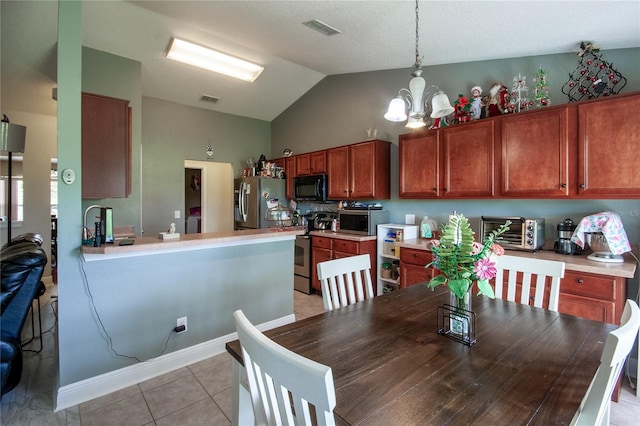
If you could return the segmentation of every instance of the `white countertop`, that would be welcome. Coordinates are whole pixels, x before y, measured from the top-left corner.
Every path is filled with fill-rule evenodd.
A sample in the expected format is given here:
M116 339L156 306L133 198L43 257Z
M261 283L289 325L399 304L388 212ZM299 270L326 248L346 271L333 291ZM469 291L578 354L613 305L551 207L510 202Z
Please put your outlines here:
M117 258L150 255L162 253L185 251L221 247L289 240L294 240L297 235L303 235L305 232L303 227L286 227L280 230L275 228L243 230L224 232L211 233L181 234L179 238L164 240L158 237L139 237L133 238L135 244L126 246L119 246L117 241L113 244L105 244L100 247L82 246L82 253L85 261L93 261Z
M535 252L531 252L512 250L507 250L509 255L565 262L565 269L569 271L573 271L620 277L629 278L633 278L635 273L637 264L634 258L628 253L623 254L624 263L607 263L589 260L586 256L590 253L579 255L566 255L555 253L554 251L544 250ZM422 250L428 250L427 245L428 239L414 239L395 243L396 246Z

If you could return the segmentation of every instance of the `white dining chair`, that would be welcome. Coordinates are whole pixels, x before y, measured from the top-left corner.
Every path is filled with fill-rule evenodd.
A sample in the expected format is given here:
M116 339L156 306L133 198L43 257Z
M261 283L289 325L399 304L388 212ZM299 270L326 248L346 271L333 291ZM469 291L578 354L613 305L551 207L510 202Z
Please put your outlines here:
M323 300L325 311L329 311L336 309L374 297L370 272L371 268L370 255L364 254L361 255L337 259L318 263L317 268L318 277L321 282Z
M301 356L275 343L254 327L241 310L237 310L233 314L242 351L250 392L256 425L335 425L333 412L336 404L334 382L331 368Z
M521 295L519 303L530 305L530 298L532 277L536 277L535 284L534 307L544 308L543 304L547 279L550 278L550 290L549 303L547 309L553 311L558 311L558 307L560 284L561 279L564 277L565 266L565 262L529 258L507 255L503 255L496 258L496 267L497 271L494 289L496 298L503 298L504 271L508 271L507 290L507 295L506 299L510 301L516 301L516 293L518 272L522 273L521 291Z
M570 424L578 426L610 425L610 415L611 397L623 367L625 360L631 351L640 327L640 309L634 301L628 299L623 310L620 327L609 334L605 343L599 367L583 399Z

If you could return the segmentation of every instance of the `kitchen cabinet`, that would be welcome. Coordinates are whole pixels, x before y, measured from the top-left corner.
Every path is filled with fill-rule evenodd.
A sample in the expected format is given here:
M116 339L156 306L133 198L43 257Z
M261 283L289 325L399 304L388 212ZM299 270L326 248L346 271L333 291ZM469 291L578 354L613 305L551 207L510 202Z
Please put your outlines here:
M128 101L94 94L82 93L82 199L127 198L131 193L131 109Z
M625 282L624 278L619 277L571 271L566 271L560 285L559 312L608 323L619 324L626 297L625 292Z
M364 142L335 148L327 150L328 198L335 200L358 199L390 199L390 142L378 140Z
M400 288L404 288L421 283L429 282L434 276L438 275L438 270L432 267L426 268L424 267L433 260L432 252L425 250L419 250L402 247L400 254Z
M472 123L440 129L401 135L399 139L399 198L482 198L494 196L494 182L496 149L495 144L496 120L484 120Z
M400 288L401 272L398 277L382 277L382 264L387 263L392 265L399 264L400 258L397 252L402 250L398 247L395 247L395 242L397 238L397 233L402 231L402 239L412 240L418 238L418 226L414 225L398 224L382 224L377 226L377 290L378 294L388 291L392 291Z
M575 129L569 123L570 108L563 106L507 116L500 121L501 129L502 166L501 175L501 195L509 197L568 197L570 185L575 185L569 178L569 141L575 139Z
M286 179L286 196L288 200L294 199L294 179L296 175L296 165L294 157L285 157L285 163L284 167Z
M321 284L317 276L317 264L324 261L354 256L354 255L367 254L370 256L371 266L371 279L373 284L375 282L376 272L376 264L375 260L376 248L376 241L371 239L363 240L348 238L342 238L337 234L327 234L322 236L312 235L312 287L319 293L321 293ZM377 293L374 286L374 293Z
M640 93L627 96L617 95L608 99L578 104L578 194L583 197L640 197L640 178L638 156L640 144L640 122L637 117L640 106Z
M323 150L305 154L302 154L295 156L296 162L296 176L305 175L326 173L326 151Z

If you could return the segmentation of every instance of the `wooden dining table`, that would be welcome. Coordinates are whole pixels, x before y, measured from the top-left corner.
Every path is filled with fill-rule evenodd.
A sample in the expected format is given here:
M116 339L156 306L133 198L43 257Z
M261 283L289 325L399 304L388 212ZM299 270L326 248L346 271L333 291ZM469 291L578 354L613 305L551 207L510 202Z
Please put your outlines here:
M471 347L437 333L437 307L449 302L448 289L440 287L433 291L420 284L266 331L265 335L286 348L332 368L337 403L334 412L336 424L353 425L525 425L569 425L595 373L607 336L616 326L498 299L493 300L483 296L473 296L472 310L477 314L477 343ZM234 357L234 424L244 425L243 413L251 415L247 390L242 384L244 371L240 344L237 340L226 344L227 351Z

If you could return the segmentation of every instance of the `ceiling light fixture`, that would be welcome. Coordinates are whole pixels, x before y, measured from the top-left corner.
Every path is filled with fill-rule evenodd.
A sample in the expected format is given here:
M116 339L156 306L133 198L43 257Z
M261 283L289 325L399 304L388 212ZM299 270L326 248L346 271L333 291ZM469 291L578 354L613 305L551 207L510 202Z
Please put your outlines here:
M430 90L435 89L432 99L432 109L431 118L443 118L452 113L454 109L451 105L447 96L444 92L440 91L438 87L434 86L426 88L426 82L422 76L421 61L422 59L419 54L419 11L418 0L416 0L415 13L416 30L415 33L415 58L414 71L410 74L414 77L410 80L409 89L404 88L400 89L397 96L390 102L388 110L384 118L390 121L400 122L408 119L406 127L411 128L420 128L426 125L424 118L427 115L425 111L428 107L427 101L431 95ZM406 108L408 104L409 109L409 113L407 118Z
M167 54L167 58L219 73L249 82L254 82L264 69L264 67L230 55L199 45L175 38L173 38L171 45Z
M314 19L309 21L303 22L303 26L304 25L327 36L331 36L343 33L341 31L317 19Z

